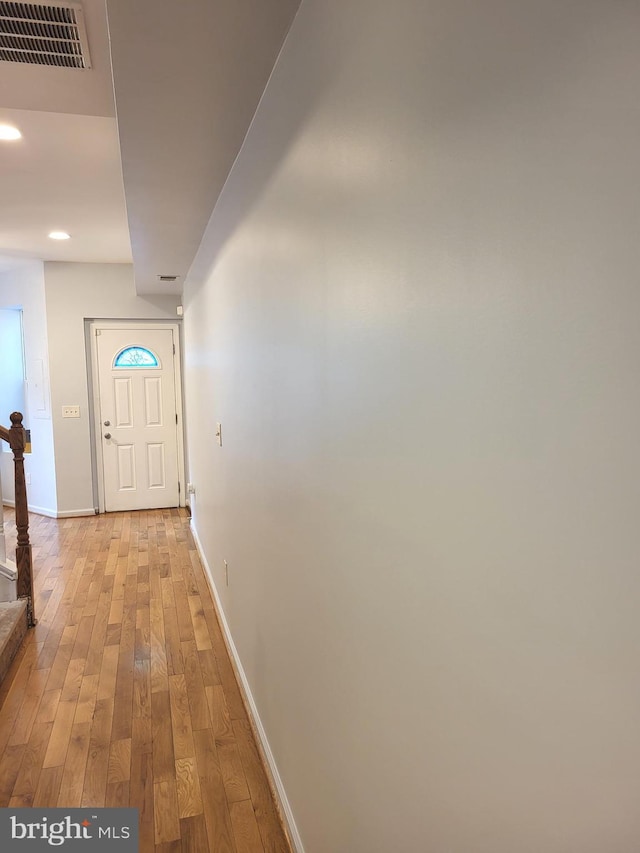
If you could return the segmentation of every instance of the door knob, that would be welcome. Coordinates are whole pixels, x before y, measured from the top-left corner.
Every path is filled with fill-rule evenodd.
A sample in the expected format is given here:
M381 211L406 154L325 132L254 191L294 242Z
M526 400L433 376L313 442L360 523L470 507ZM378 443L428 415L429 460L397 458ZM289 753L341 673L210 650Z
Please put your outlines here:
M110 427L110 422L109 420L105 420L104 422L104 426L108 427L109 425Z
M105 439L111 439L111 434L109 433L105 433L104 436Z

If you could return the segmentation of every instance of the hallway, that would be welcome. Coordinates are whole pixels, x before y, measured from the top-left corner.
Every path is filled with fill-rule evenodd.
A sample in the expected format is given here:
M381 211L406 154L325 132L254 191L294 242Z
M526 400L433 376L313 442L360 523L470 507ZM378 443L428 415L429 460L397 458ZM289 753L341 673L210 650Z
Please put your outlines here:
M177 851L247 853L290 850L281 827L214 610L212 599L189 529L189 519L184 510L159 510L58 520L31 515L31 536L34 552L37 627L30 631L0 690L0 806L134 806L140 810L140 853ZM5 509L10 549L15 531L10 511Z

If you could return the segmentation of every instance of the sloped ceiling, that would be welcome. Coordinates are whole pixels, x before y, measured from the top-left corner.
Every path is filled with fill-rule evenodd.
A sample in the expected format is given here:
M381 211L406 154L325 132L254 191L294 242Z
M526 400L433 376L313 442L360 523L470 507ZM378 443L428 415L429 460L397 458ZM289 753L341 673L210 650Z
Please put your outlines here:
M137 292L142 293L176 293L188 272L217 199L240 148L300 0L169 0L107 0L116 107L126 199ZM177 284L159 283L158 275L179 275Z

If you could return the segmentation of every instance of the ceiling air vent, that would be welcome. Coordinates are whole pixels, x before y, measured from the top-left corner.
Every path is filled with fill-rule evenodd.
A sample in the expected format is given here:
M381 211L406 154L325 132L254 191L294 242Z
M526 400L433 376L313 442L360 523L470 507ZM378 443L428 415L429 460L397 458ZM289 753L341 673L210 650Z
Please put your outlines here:
M176 275L158 275L157 277L159 281L164 282L175 282L180 277Z
M77 3L51 4L44 5L0 0L0 60L4 61L61 67L85 69L91 66L82 6Z

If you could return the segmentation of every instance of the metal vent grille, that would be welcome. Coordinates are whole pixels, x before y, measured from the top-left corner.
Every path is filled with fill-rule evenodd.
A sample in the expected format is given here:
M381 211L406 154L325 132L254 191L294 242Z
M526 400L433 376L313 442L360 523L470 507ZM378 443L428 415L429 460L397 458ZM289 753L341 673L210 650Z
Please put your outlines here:
M57 5L46 5L0 0L0 60L4 61L82 69L91 67L83 13L80 4L68 3Z

